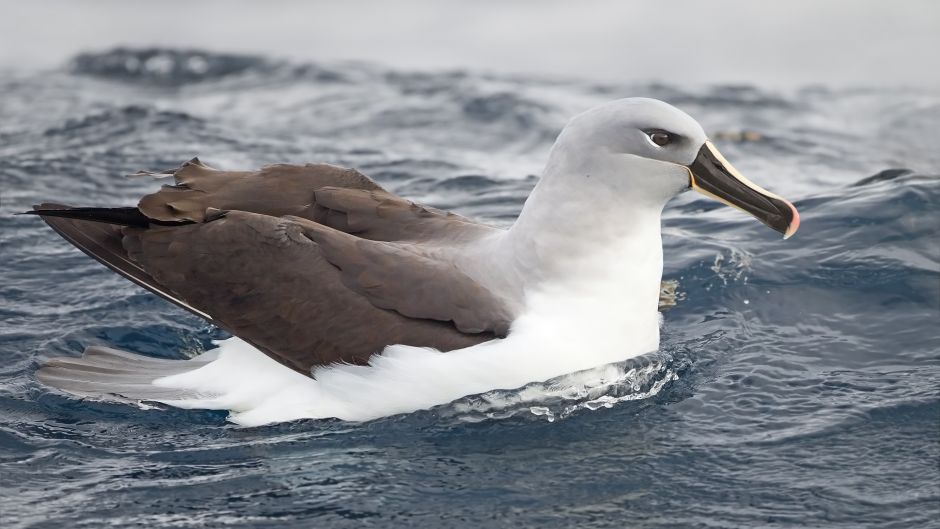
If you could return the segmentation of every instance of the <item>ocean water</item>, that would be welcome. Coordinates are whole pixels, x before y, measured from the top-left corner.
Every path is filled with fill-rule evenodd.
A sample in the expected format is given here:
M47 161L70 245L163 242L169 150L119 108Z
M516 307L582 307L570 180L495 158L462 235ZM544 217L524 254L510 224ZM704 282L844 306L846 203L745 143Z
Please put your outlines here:
M940 93L912 89L804 87L781 92L746 86L683 87L664 84L599 84L568 78L492 75L461 71L411 73L368 64L285 62L266 57L161 49L133 49L78 55L66 66L42 72L6 71L0 85L0 527L26 527L940 527ZM225 413L83 402L46 389L32 375L44 358L79 354L85 345L104 344L155 356L184 359L225 334L115 275L71 247L35 218L12 215L42 200L82 205L128 205L160 183L122 176L142 169L167 169L197 154L212 166L234 169L273 163L323 161L358 168L397 194L501 225L511 224L534 183L553 138L568 117L596 103L636 94L667 100L697 117L728 158L747 176L795 202L802 215L801 231L788 242L747 216L691 193L677 198L664 212L665 278L678 281L679 305L666 313L661 351L592 373L605 383L586 386L578 376L470 397L435 409L358 424L335 421L307 421L244 429L226 423Z

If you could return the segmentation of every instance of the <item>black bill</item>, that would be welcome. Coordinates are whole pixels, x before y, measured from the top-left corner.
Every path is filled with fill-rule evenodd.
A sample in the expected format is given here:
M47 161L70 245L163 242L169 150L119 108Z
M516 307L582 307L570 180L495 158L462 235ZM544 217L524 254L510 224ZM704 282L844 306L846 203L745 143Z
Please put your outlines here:
M788 238L796 232L800 223L799 213L791 203L751 182L737 171L720 153L710 141L706 141L693 162L688 166L690 173L690 185L693 189L752 215L766 225L784 235L784 239Z

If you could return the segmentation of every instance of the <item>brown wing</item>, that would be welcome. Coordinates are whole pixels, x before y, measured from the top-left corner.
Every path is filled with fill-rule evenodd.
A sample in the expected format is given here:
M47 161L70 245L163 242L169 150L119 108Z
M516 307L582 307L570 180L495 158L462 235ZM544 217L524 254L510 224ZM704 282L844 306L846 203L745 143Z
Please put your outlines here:
M269 165L257 171L219 171L204 164L196 157L175 170L158 176L173 176L176 185L165 186L158 192L145 196L138 204L139 210L149 218L164 221L189 221L202 222L208 208L248 211L272 216L293 215L307 217L312 214L316 190L328 186L368 190L383 190L375 182L357 171L326 164L290 165Z
M494 333L500 336L507 334L513 318L508 300L485 288L461 271L453 262L436 259L423 250L420 244L378 241L360 238L299 217L286 217L294 220L309 239L316 243L327 260L341 270L344 284L367 299L377 307L393 310L405 316L453 322L457 329L466 333ZM442 226L440 236L445 237L447 232Z
M140 219L185 225L118 228L100 222L113 222L110 210L79 211L52 204L37 207L44 220L70 242L122 275L242 338L284 364L307 374L313 366L337 362L363 363L387 345L396 343L450 350L494 338L485 326L465 322L458 312L474 302L463 296L450 308L446 297L433 296L435 311L414 313L407 303L395 311L394 295L406 292L390 285L383 304L369 299L343 283L341 270L327 261L320 246L295 223L281 216L297 215L302 222L356 232L355 241L367 236L386 239L429 240L447 231L456 243L481 236L493 229L457 216L426 208L387 193L361 173L328 165L270 166L254 172L216 171L195 159L163 176L173 176L177 182L141 199L137 213ZM396 264L392 255L370 266L373 277L390 277L376 266L403 267L420 277L446 281L428 260ZM473 334L458 331L451 321L460 321L463 329L477 331ZM421 285L429 295L437 294L430 283ZM426 275L415 267L426 266ZM475 295L486 296L481 288Z
M464 334L446 322L407 317L397 312L380 308L342 283L340 271L326 260L319 246L305 235L298 223L254 213L233 211L207 222L175 227L126 228L123 243L131 259L149 272L155 281L187 304L210 315L222 326L286 365L308 374L311 367L336 362L364 363L388 344L403 344L449 350L475 344L493 338L492 334Z
M474 222L458 215L417 204L387 192L376 183L358 171L325 164L291 165L269 165L257 171L222 171L214 169L194 158L177 169L155 175L174 178L175 183L143 198L138 205L139 210L149 218L161 221L203 221L208 209L248 211L278 217L288 215L298 216L362 238L386 241L427 242L446 234L452 243L465 242L492 232L494 228Z
M446 240L451 244L468 242L493 232L494 228L470 220L455 214L420 205L379 189L326 186L317 190L311 212L306 211L300 216L346 233L354 234L360 238L378 241L429 242L436 240Z

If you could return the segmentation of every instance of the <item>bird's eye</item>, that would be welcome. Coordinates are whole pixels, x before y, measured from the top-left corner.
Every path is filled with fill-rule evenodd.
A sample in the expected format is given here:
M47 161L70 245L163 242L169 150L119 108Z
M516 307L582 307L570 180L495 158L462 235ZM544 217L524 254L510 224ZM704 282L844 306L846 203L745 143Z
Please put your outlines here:
M670 133L660 130L653 130L651 131L647 131L647 134L652 142L656 145L662 147L666 146L672 142L672 137Z

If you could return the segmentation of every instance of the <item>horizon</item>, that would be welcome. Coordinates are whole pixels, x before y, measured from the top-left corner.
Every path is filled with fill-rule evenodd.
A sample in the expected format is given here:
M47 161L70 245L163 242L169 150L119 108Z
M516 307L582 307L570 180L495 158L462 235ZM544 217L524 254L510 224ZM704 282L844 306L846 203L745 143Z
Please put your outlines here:
M60 67L78 53L102 51L116 47L186 49L263 55L296 62L335 63L363 61L398 70L425 71L453 70L575 78L603 82L658 82L687 86L742 83L777 90L802 86L940 88L940 70L919 67L921 51L940 49L940 4L916 0L897 6L870 0L839 0L822 4L804 1L781 4L758 4L722 0L705 5L691 0L678 0L667 9L642 3L601 0L586 10L583 5L550 0L534 7L529 1L466 3L450 0L431 3L421 0L406 0L391 7L376 0L351 4L312 4L291 0L272 6L240 0L233 2L210 0L191 5L173 1L159 4L129 3L111 0L77 4L61 0L29 4L0 0L0 10L14 14L0 18L0 68L24 71Z

